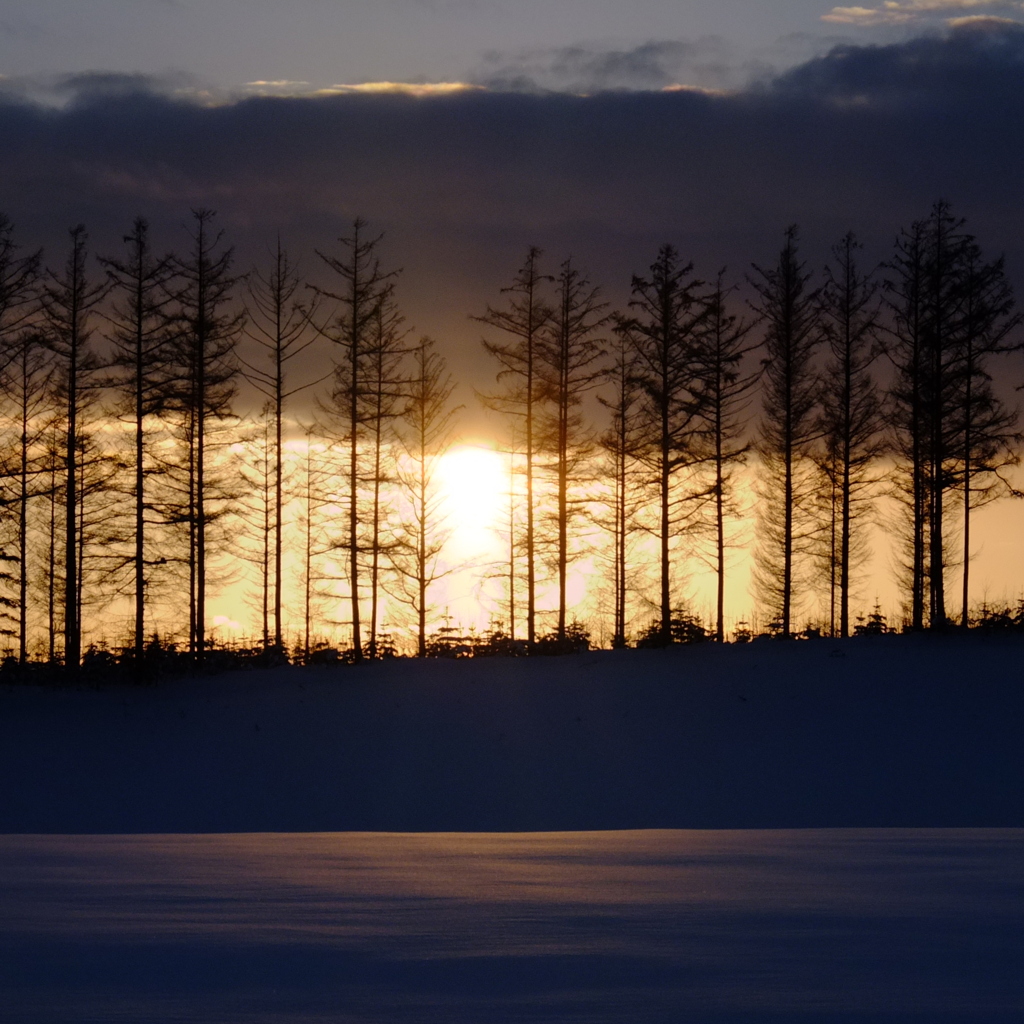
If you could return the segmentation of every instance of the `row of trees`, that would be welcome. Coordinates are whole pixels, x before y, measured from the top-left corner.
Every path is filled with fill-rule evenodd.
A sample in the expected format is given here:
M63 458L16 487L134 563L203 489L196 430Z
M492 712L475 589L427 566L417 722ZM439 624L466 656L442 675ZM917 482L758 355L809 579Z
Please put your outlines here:
M723 640L730 519L742 509L739 469L752 460L756 465L757 538L754 586L774 632L791 636L811 594L826 593L825 629L842 637L851 633L851 600L867 563L869 526L878 523L878 500L887 494L899 503L898 527L904 540L900 573L911 628L947 625L946 580L957 565L962 573L962 623L968 624L971 512L1001 495L1016 494L1005 473L1018 462L1017 414L993 388L991 359L1020 349L1012 296L1001 259L988 262L961 220L943 202L899 234L891 261L870 271L860 264L861 246L851 233L838 242L818 284L799 256L797 229L789 228L776 263L750 269L746 310L741 310L722 272L711 282L700 281L672 245L662 247L647 276L633 277L628 311L614 315L569 260L554 279L541 277L537 250L531 250L508 290L508 300L478 319L510 340L484 342L501 365L502 390L485 400L512 416L525 460L526 518L522 542L529 640L534 639L537 544L533 477L542 465L553 482L555 527L547 535L559 582L558 637L564 637L567 530L594 502L585 485L596 477L611 488L609 516L597 517L612 532L615 645L625 644L631 586L642 568L631 555L631 538L650 536L657 549L656 635L667 644L680 629L682 548L703 556L717 580L714 633ZM611 424L601 437L582 422L583 395L601 383ZM604 465L594 470L595 443L605 452ZM760 390L760 416L751 409L755 388ZM958 558L953 543L957 526L962 546Z
M892 260L869 273L852 234L838 244L819 284L800 260L792 227L775 264L750 270L746 308L722 275L703 283L672 246L663 246L646 276L633 277L629 307L617 313L571 259L549 277L532 248L501 297L476 317L497 367L497 384L481 398L509 420L508 449L522 484L511 485L505 568L487 567L507 581L505 615L513 642L522 619L525 642L573 640L568 581L573 562L588 556L607 563L615 646L626 644L632 622L655 619L647 638L667 644L680 632L685 557L702 556L718 580L714 632L724 640L728 549L740 540L731 524L744 512L741 468L753 462L757 473L756 589L775 630L789 636L808 593L826 593L829 630L846 636L877 498L887 489L900 502L908 624L945 626L947 577L960 564L966 622L971 512L1011 488L1004 474L1017 460L1016 416L992 387L991 360L1015 349L1017 320L1001 260L989 261L945 203L900 233ZM65 262L55 270L17 246L10 223L0 219L0 380L4 433L0 511L4 627L23 662L31 653L30 607L42 610L45 657L75 667L82 657L83 616L128 597L134 660L142 665L156 603L180 609L187 650L201 662L209 644L208 595L235 571L217 552L245 554L257 565L263 646L283 649L287 555L301 563L303 639L308 654L319 592L344 597L343 626L355 661L383 652L382 605L398 603L410 610L417 651L426 652L433 587L449 570L437 461L455 440L454 380L431 339L411 337L396 302L396 275L380 266L379 242L359 219L331 251L317 251L324 283L309 285L279 242L266 269L240 275L209 210L194 212L185 253L154 253L145 220L136 220L121 252L90 265L84 228L72 228ZM289 398L323 382L300 486L288 482ZM265 399L260 416L247 426L235 415L239 386L245 382ZM295 374L314 343L331 351L331 372ZM554 581L555 607L538 607L539 586ZM653 551L653 586L643 583Z

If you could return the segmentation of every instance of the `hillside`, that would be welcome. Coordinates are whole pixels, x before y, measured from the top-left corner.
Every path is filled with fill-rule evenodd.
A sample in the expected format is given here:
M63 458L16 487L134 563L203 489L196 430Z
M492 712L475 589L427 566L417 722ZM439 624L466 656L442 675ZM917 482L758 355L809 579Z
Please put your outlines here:
M0 831L75 833L286 831L470 831L877 826L1024 826L1024 677L1024 640L973 637L887 637L611 652L556 658L389 662L355 668L287 669L168 681L152 688L61 689L0 687Z

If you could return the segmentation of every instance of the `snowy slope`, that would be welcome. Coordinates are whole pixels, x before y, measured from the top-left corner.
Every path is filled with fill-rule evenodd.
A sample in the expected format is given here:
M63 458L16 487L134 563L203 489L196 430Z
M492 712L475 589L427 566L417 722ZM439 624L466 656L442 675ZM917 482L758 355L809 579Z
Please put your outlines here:
M1024 640L974 637L888 637L593 653L574 657L504 660L396 662L355 668L277 670L171 681L149 689L55 690L0 688L0 832L467 831L865 826L1024 826Z

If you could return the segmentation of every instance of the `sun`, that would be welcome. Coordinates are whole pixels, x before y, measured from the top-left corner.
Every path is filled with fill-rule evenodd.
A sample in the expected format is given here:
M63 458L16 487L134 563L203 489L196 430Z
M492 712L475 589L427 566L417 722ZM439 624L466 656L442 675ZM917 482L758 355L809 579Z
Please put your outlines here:
M498 451L482 446L460 445L443 454L438 465L438 481L443 500L446 525L451 531L452 545L464 556L493 548L496 543L495 531L500 528L508 506L510 479L507 461Z

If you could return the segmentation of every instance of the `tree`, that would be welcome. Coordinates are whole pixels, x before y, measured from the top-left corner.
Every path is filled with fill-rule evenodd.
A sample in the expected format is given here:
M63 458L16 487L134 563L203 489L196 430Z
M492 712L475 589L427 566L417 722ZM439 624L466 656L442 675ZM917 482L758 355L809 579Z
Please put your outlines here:
M361 557L363 541L360 525L360 494L365 475L362 464L367 425L373 418L375 408L374 357L378 317L395 272L383 273L376 252L382 237L365 237L365 222L356 218L350 235L340 238L341 256L331 256L317 250L318 255L339 279L339 290L316 289L320 295L337 303L337 313L318 330L337 346L331 405L322 407L338 428L338 439L345 451L344 485L347 520L347 530L342 546L347 549L350 596L353 659L359 664L363 659L361 616Z
M605 354L602 341L593 335L608 322L607 303L600 300L600 291L566 259L557 278L558 306L541 341L539 371L542 393L547 400L541 423L541 448L549 460L547 468L554 478L555 503L555 562L558 585L557 640L564 641L566 632L567 578L570 559L570 527L581 511L581 501L571 493L580 482L592 450L591 438L584 424L581 409L583 396L601 383L605 372L601 362Z
M145 653L147 592L152 568L165 560L152 556L148 546L148 528L153 518L153 504L146 490L149 477L160 470L151 446L162 431L153 422L166 410L170 396L170 329L169 308L174 267L172 256L157 257L152 253L147 222L138 216L129 235L123 238L127 250L124 258L100 258L114 299L109 317L111 328L113 383L121 399L118 411L122 419L131 423L134 437L130 461L131 495L133 506L130 563L134 598L134 656L136 671L141 671Z
M654 531L659 543L660 595L659 643L671 644L672 598L671 550L674 537L692 518L704 494L695 490L679 496L675 493L677 479L683 470L696 470L706 455L701 446L702 384L704 368L699 362L699 340L707 311L700 297L701 282L692 279L692 264L683 264L673 245L663 245L651 267L649 278L633 277L630 307L635 313L621 325L635 350L642 398L638 415L637 456L658 496L658 524Z
M62 444L63 453L62 486L65 501L63 582L64 662L69 671L76 672L80 664L82 636L80 554L82 549L81 524L80 458L86 435L84 417L98 395L100 362L91 349L91 314L106 293L106 283L90 281L87 271L87 235L83 225L70 228L70 250L61 271L46 270L41 297L47 342L55 356L57 393L63 403Z
M301 577L303 592L303 637L302 641L303 663L309 664L312 647L312 622L314 603L318 596L315 584L319 578L315 570L316 560L330 549L323 544L323 525L318 514L330 503L325 493L327 472L318 453L312 430L306 429L306 449L300 497L303 511L300 519L303 541L302 573Z
M1009 489L1000 471L1016 461L1016 415L995 396L987 367L990 356L1011 349L1008 339L1017 322L1001 259L988 265L962 219L955 217L948 202L939 201L926 218L900 234L886 287L894 321L887 350L896 370L890 396L897 451L902 455L905 484L901 489L911 528L911 621L914 628L924 627L926 607L929 627L941 630L947 623L945 584L952 552L948 531L958 515L964 515L964 617L968 602L971 510Z
M836 595L838 591L839 636L850 636L850 598L852 582L863 548L858 528L871 506L869 491L875 481L872 470L883 451L880 397L870 371L877 354L879 327L878 284L857 266L856 255L861 246L850 232L832 250L834 264L827 267L821 294L822 331L832 356L824 375L819 429L822 443L821 463L830 488L829 565L831 628L834 635Z
M31 485L39 469L37 447L40 435L39 418L45 411L49 400L48 360L38 333L32 329L38 310L38 288L41 257L39 253L21 254L14 238L13 226L5 216L0 215L0 379L6 412L17 435L15 443L5 450L1 472L6 481L14 481L14 495L4 495L0 508L4 527L13 528L16 553L11 555L5 543L0 550L0 560L13 566L13 571L0 574L12 587L15 597L3 597L1 616L11 619L11 632L17 635L19 662L27 661L28 557L28 501L38 490Z
M52 359L41 336L26 328L5 344L6 364L0 376L0 389L10 416L10 443L5 445L4 476L13 483L13 495L4 496L4 511L5 542L9 537L7 527L13 532L14 554L9 553L6 543L2 547L3 558L13 566L13 571L3 573L3 579L10 584L14 597L3 597L1 618L10 620L10 627L2 630L17 637L19 663L25 664L28 659L29 557L30 503L48 493L45 479L46 439L53 426Z
M797 257L797 227L788 227L776 266L766 269L753 264L754 276L749 280L757 295L752 306L765 327L762 394L763 416L758 444L762 468L760 496L759 534L755 578L764 602L770 606L783 636L791 636L799 558L806 553L815 531L810 505L815 493L810 453L820 434L816 414L819 392L812 361L821 336L817 291L807 288L811 277Z
M728 311L727 298L730 291L724 284L724 271L720 271L707 302L706 321L702 338L704 374L702 416L710 454L710 468L712 476L714 551L712 563L716 576L716 620L715 635L718 642L724 642L724 619L727 539L726 532L726 515L735 510L734 481L736 470L746 462L752 444L745 439L746 429L744 414L748 404L750 391L759 379L759 373L744 374L741 369L742 360L758 346L747 343L751 325Z
M606 380L611 387L611 397L601 396L599 400L611 413L611 423L601 439L601 445L606 454L610 471L605 476L612 481L611 503L612 515L606 526L613 536L612 555L613 611L614 621L612 643L613 648L625 647L627 643L627 601L629 589L629 538L636 515L638 503L632 479L637 445L634 419L640 397L636 354L624 331L617 326L611 344L611 366L607 369Z
M443 527L442 495L437 483L437 463L452 444L453 420L458 410L449 405L456 384L448 372L444 358L437 352L431 339L424 336L412 351L413 371L406 383L406 403L396 425L398 456L396 478L404 500L405 511L396 528L396 542L389 555L399 577L398 597L411 607L416 618L417 655L426 656L426 623L429 588L449 571L439 567L439 557L449 534Z
M1011 334L1021 323L1021 315L1014 313L1014 295L1005 277L1003 258L987 264L976 242L971 237L964 249L962 259L961 322L963 338L963 396L960 415L963 430L962 461L962 531L963 537L961 626L968 627L972 510L990 502L1011 491L1002 471L1020 462L1019 449L1022 439L1017 427L1018 417L1016 410L1008 408L994 392L988 365L989 357L1021 348L1011 343Z
M537 414L542 400L539 375L540 345L553 314L542 293L544 284L552 279L540 273L541 249L531 247L510 286L501 291L510 297L503 308L488 307L483 315L472 319L512 336L512 340L504 343L483 340L484 349L501 364L497 379L504 387L504 391L482 398L487 406L512 417L520 426L517 432L524 440L525 499L526 513L525 536L527 619L527 642L532 645L536 639L536 500L535 485L538 455Z
M885 282L886 304L890 313L889 337L885 350L895 369L888 397L893 449L902 460L903 478L895 484L894 493L904 504L909 522L909 556L910 622L913 629L920 630L924 627L927 560L928 491L926 463L927 437L925 408L926 329L926 224L919 220L897 236L894 257L885 267L891 275Z
M385 446L389 424L396 418L399 400L403 397L404 382L399 372L405 351L401 345L404 338L403 319L388 290L378 307L374 324L370 360L367 427L373 462L369 476L370 492L370 534L369 538L370 564L369 568L370 608L367 653L370 658L378 658L378 636L382 565L381 557L384 552L382 533L384 523L383 488L387 482L385 464Z
M213 549L213 528L227 512L230 495L211 458L224 443L223 427L230 419L239 371L234 352L245 314L231 309L232 292L238 280L232 273L233 249L223 247L223 232L213 229L214 212L207 209L194 210L189 250L175 261L177 280L177 375L176 402L180 418L179 435L185 450L184 501L177 517L187 530L189 586L189 650L198 662L204 660L207 641L206 608L210 556Z
M273 595L274 645L279 648L283 646L282 623L284 507L283 488L283 430L285 402L288 398L322 381L325 377L294 387L288 386L287 365L310 346L316 338L310 329L316 309L301 298L304 284L278 237L270 272L264 275L257 267L247 278L247 336L257 344L270 364L270 369L242 360L249 380L269 401L272 424L273 500L272 530L273 540Z
M263 407L259 421L243 423L242 433L243 461L239 472L246 490L237 506L237 514L242 521L243 536L236 548L243 558L256 566L258 579L257 603L260 619L262 648L267 651L273 642L275 647L281 647L271 635L270 625L272 611L274 535L275 485L272 405L268 403Z

